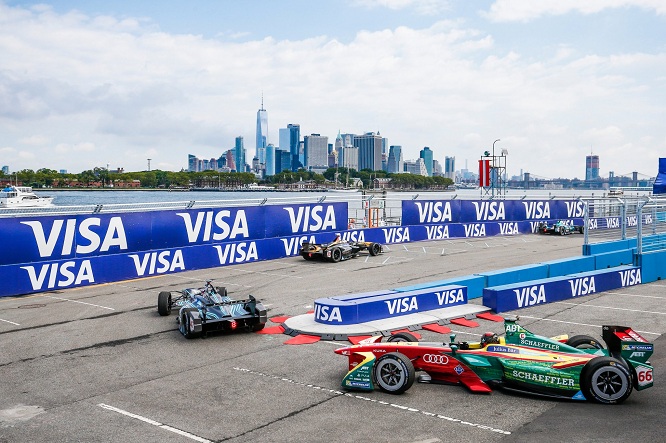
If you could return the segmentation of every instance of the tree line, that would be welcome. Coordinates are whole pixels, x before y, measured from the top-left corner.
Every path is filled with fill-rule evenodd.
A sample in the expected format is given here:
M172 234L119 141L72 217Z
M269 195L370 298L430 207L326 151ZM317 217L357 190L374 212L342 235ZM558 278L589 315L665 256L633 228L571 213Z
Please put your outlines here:
M386 178L391 179L391 187L395 189L428 189L432 188L443 189L453 184L451 179L443 177L428 177L412 174L394 174L383 171L374 171L367 169L357 170L346 168L330 168L321 174L301 169L297 171L283 171L260 181L253 173L246 172L242 173L209 171L196 172L186 171L165 171L159 170L128 172L117 172L98 167L79 173L61 173L51 169L43 168L36 171L25 169L9 174L0 173L0 178L4 182L20 183L35 188L100 187L122 187L118 184L138 181L141 188L235 187L240 187L252 184L277 185L290 184L301 181L310 181L322 186L331 186L334 182L341 186L351 185L355 181L360 180L364 188L372 188L374 179Z

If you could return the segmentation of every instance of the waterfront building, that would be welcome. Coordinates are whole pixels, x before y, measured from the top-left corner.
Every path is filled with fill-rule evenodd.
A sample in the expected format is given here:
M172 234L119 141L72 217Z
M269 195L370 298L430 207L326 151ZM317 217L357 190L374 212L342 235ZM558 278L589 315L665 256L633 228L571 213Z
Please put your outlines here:
M381 154L382 144L382 137L378 134L371 132L365 134L360 136L354 136L353 141L354 146L358 148L358 164L359 170L364 169L369 169L373 171L377 170L381 170L381 162L382 158Z
M444 176L451 179L455 181L455 157L451 157L447 156L445 157L444 172Z
M416 160L408 160L404 162L405 172L407 173L425 176L428 176L428 172L425 165L423 158L420 158Z
M5 165L6 166L2 166L2 170L3 174L8 175L9 173L9 166Z
M353 169L359 172L359 166L358 162L359 156L359 148L352 146L347 146L342 149L342 153L343 161L339 166L344 168Z
M245 151L243 137L238 135L235 140L234 156L234 160L236 168L236 172L245 172L245 163L246 165L245 156Z
M389 147L389 152L387 160L387 173L404 173L404 163L402 151L402 147L399 145L394 145Z
M234 157L234 151L230 149L230 150L226 151L225 155L226 159L226 166L232 171L236 170L236 165Z
M592 155L586 156L586 172L585 179L586 181L595 180L599 179L599 156L591 154Z
M433 159L433 172L432 170L433 176L443 176L441 164L435 159Z
M276 149L273 144L267 144L265 154L265 176L271 176L275 175L276 171L275 172L276 162L275 164Z
M312 134L309 136L304 136L304 155L305 159L304 166L309 170L313 168L328 168L328 137L317 134Z
M423 159L427 172L427 176L432 176L433 174L433 154L432 149L431 151L429 147L424 147L420 152L420 158Z

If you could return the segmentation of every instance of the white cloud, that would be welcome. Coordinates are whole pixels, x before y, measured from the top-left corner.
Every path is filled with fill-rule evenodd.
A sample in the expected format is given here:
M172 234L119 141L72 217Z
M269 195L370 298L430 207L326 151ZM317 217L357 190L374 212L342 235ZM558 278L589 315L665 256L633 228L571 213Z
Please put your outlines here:
M450 9L450 0L351 0L352 4L367 8L386 8L394 10L412 9L419 14L428 15L434 15Z
M89 17L80 13L58 14L46 6L28 10L0 5L0 45L4 61L0 74L0 146L21 148L39 161L23 161L17 150L1 154L12 170L43 167L81 171L98 166L123 167L127 170L144 170L149 157L153 168L181 169L189 152L203 158L217 157L233 146L235 137L243 135L250 159L253 153L256 115L262 92L269 119L269 142L278 143L278 129L290 123L301 123L302 135L319 132L332 142L338 131L358 133L377 130L393 144L403 145L405 158L416 158L422 146L431 146L438 160L455 155L460 168L468 158L470 167L497 137L510 153L508 174L517 174L519 168L544 177L584 176L584 157L591 143L598 147L604 166L616 171L629 162L619 152L632 141L640 145L643 158L634 156L635 170L650 172L660 152L666 152L666 137L663 126L666 55L648 47L644 52L603 56L581 53L576 47L555 45L537 58L525 56L518 47L506 54L495 49L495 36L486 30L470 27L465 20L440 21L418 29L404 26L372 32L360 30L348 44L323 36L288 41L269 38L243 42L209 39L200 36L167 34L144 20ZM615 138L602 128L616 128L623 137ZM411 2L381 3L385 8L411 4Z
M562 15L574 12L586 15L599 13L604 10L635 7L647 10L651 10L660 15L666 14L666 3L662 0L546 0L496 0L484 15L491 20L496 22L529 21L547 15Z

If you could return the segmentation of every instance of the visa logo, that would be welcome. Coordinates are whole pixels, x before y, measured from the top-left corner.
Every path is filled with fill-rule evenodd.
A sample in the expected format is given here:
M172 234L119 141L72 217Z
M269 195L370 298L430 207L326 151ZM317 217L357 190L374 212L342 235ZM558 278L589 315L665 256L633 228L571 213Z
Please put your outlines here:
M418 210L420 223L437 223L447 221L452 221L452 215L450 202L436 201L438 202L414 202Z
M439 306L459 303L464 303L466 302L463 289L461 288L444 291L435 293L438 300Z
M606 218L606 224L607 228L619 228L620 226L620 221L619 217L615 217L611 218Z
M596 292L595 283L594 277L584 277L567 281L570 283L572 297L581 296L587 295Z
M352 231L344 232L341 235L341 239L342 241L351 242L364 242L365 240L364 231L362 230L356 230Z
M622 287L637 285L642 283L641 274L641 269L629 269L631 270L619 271Z
M395 228L383 228L382 230L384 234L385 239L385 243L393 243L408 242L410 241L409 228L407 227L397 227Z
M172 272L178 270L185 271L185 266L182 251L178 250L173 251L173 257L172 255L172 251L151 252L142 254L130 254L129 257L132 258L138 276L160 274L168 272Z
M512 222L508 223L499 223L500 233L502 235L515 235L519 234L518 223L516 222Z
M546 303L545 289L543 285L537 285L513 290L516 296L517 302L519 308L530 306L542 303Z
M588 229L593 230L599 229L598 228L598 224L597 219L589 219L588 224Z
M244 238L249 238L249 230L246 215L244 210L238 210L233 216L230 210L222 210L218 211L208 211L175 213L182 218L184 222L189 243L194 243L198 241L220 241L229 239L233 240L239 237ZM194 213L196 218L193 220L192 216Z
M536 233L539 231L539 227L541 223L542 222L530 222L530 228L532 233Z
M299 254L301 246L303 242L314 243L316 242L314 236L307 237L306 235L301 237L283 238L280 239L283 244L286 256L296 255Z
M537 201L530 202L522 202L525 208L526 212L526 219L547 219L551 218L550 213L550 207L549 202Z
M584 218L585 212L585 206L584 202L580 201L565 201L567 209L567 214L568 214L567 218Z
M500 202L494 201L490 202L484 201L481 202L475 201L472 202L476 209L476 221L485 221L504 220L506 219L504 202Z
M482 237L486 236L485 224L475 223L477 224L465 224L463 225L465 232L465 237Z
M113 246L123 250L128 249L126 236L121 217L111 217L107 226L102 227L102 219L98 217L89 217L82 220L77 224L77 219L54 220L47 235L41 221L25 221L19 222L31 228L41 257L52 257L59 240L63 240L60 255L68 255L73 253L80 254L89 254L97 251L102 252L109 251ZM77 232L83 241L76 242Z
M418 310L418 306L416 297L407 297L403 298L398 298L391 300L385 301L390 315L407 312L415 310Z
M434 226L425 226L428 240L432 240L447 239L449 238L449 229L448 225L438 225Z
M234 243L222 245L215 245L213 246L217 251L220 264L222 265L254 261L259 260L257 251L256 242L243 242L239 243Z
M315 304L315 319L325 322L331 322L335 321L340 323L343 321L339 307L332 307L324 305Z
M61 263L44 264L40 266L21 266L21 268L27 271L33 290L51 289L56 287L61 288L68 287L74 285L79 285L84 282L94 283L95 280L90 260L84 260L79 264L73 261L69 261Z
M297 208L291 207L284 207L283 209L288 212L291 226L291 232L294 233L310 231L322 231L328 229L336 229L335 211L332 205L316 205L312 206L301 206Z

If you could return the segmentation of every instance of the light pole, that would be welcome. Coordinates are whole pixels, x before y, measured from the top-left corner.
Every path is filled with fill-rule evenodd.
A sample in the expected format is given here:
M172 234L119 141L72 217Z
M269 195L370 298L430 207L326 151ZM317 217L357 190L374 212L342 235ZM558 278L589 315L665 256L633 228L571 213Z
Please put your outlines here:
M493 200L495 196L495 187L497 178L497 174L495 162L495 143L501 140L499 139L498 139L493 142L492 149L492 163L493 161L492 167L491 184L492 196Z

